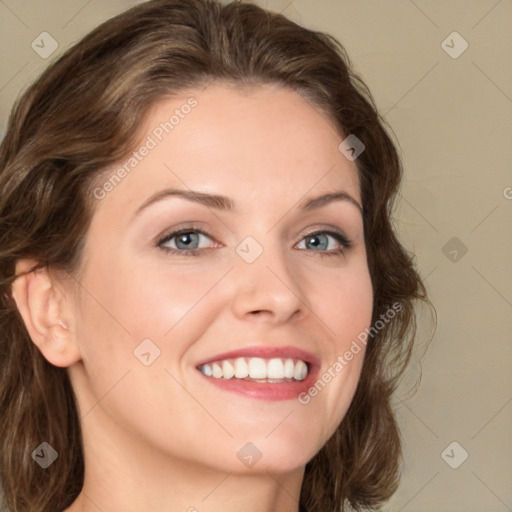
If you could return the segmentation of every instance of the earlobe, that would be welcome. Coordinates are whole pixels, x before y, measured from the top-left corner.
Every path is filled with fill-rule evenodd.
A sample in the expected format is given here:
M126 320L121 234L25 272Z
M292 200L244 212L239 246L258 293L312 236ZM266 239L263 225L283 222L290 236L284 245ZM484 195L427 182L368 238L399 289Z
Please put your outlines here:
M17 277L12 286L12 295L31 339L46 359L52 364L59 367L68 367L80 360L80 352L72 331L72 304L55 278L50 275L48 268L43 268L33 271L29 270L35 266L36 262L32 260L19 260L16 266L16 273Z

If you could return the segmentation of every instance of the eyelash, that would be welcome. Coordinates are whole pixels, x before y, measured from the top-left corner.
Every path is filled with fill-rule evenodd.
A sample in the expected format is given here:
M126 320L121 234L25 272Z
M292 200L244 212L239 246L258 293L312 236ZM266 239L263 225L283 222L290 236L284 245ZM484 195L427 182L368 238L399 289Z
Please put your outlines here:
M157 241L157 246L167 254L186 256L200 256L201 251L206 249L188 249L182 250L166 247L163 245L179 235L191 233L198 233L212 239L212 237L200 229L191 226L189 227L180 229L169 233L165 235ZM339 249L327 251L313 251L321 257L325 257L340 256L344 255L346 250L352 247L352 242L340 231L329 229L324 230L318 230L304 235L300 241L321 234L326 234L331 236L342 245Z

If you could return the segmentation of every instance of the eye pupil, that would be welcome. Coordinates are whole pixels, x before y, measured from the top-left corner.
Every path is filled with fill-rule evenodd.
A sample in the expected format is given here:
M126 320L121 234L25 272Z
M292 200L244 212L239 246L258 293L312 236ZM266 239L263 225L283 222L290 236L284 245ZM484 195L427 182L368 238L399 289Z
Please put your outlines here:
M321 235L316 234L316 235L309 236L308 239L312 244L314 247L318 247L322 245L322 243L319 239ZM328 242L324 243L323 244L323 250L326 250L328 243Z
M184 233L178 236L177 241L177 246L179 247L180 242L181 243L185 244L185 248L189 248L190 246L193 242L192 238L193 236L197 236L197 234L189 232L190 233Z

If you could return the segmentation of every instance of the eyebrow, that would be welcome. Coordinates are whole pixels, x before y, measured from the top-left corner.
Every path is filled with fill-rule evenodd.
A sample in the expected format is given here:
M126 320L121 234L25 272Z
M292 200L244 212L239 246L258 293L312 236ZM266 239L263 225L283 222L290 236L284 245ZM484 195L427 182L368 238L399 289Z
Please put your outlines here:
M231 211L235 210L235 203L228 197L219 195L203 193L198 191L171 188L163 190L156 193L146 200L135 212L135 216L139 215L142 211L151 205L162 200L170 197L174 197L186 199L216 210L227 211ZM322 207L335 201L345 201L356 206L359 211L363 214L363 209L359 202L345 191L337 191L309 199L304 203L298 207L304 211L310 211Z

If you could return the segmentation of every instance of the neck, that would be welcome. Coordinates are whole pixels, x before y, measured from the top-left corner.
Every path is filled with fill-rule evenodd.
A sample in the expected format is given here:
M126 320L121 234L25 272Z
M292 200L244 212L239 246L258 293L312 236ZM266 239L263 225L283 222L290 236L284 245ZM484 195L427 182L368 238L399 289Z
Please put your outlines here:
M279 473L262 469L256 471L256 465L249 470L240 463L240 471L222 470L223 461L212 461L211 465L206 466L203 461L194 461L179 459L139 441L135 436L124 431L111 421L109 417L98 409L97 414L89 414L82 422L82 430L85 460L85 476L83 489L75 502L64 512L124 512L134 510L138 512L204 512L242 511L247 512L298 512L300 491L305 468L301 467L287 473Z

